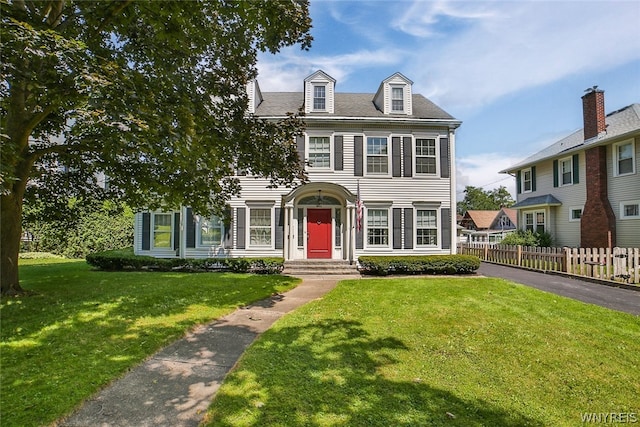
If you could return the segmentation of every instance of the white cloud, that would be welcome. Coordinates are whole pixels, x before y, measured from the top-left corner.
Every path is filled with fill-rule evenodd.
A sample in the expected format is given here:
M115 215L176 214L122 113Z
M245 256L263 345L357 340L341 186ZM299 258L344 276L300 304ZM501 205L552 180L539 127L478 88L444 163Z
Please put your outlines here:
M451 33L434 43L424 38L425 48L415 52L411 74L423 93L449 108L471 108L483 106L506 94L552 82L579 72L608 69L640 58L640 2L509 2L501 1L476 3L460 2L440 2L437 8L429 2L415 2L411 15L403 17L398 26L405 29L425 24L418 9L422 9L432 22L434 28L438 29L438 19L450 22L442 27L457 25L461 19L465 21ZM459 12L469 7L476 9L465 15ZM434 34L433 29L425 34Z
M456 158L456 185L457 197L460 201L464 196L463 192L466 186L470 186L482 188L486 191L505 186L515 199L515 178L509 175L497 173L499 171L505 169L522 159L518 158L505 156L504 153L485 153L466 157L460 157Z

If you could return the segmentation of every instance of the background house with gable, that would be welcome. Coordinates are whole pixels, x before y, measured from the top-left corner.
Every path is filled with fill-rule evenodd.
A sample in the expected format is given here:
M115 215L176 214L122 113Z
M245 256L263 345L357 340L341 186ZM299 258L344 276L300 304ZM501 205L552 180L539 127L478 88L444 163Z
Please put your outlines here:
M502 208L499 210L468 210L464 215L460 221L460 226L463 228L462 233L466 242L483 242L498 243L508 234L517 229L517 210L509 208Z
M521 229L550 232L555 246L599 248L612 247L640 247L640 104L634 104L605 115L604 92L595 87L588 90L582 98L584 127L515 165L502 171L516 177L517 203L512 207L518 210L518 221Z
M411 81L398 72L382 81L376 93L341 93L336 91L336 80L321 70L304 79L302 92L262 92L256 80L246 87L249 98L248 113L269 120L277 120L303 108L306 130L296 141L300 158L304 161L310 182L295 188L268 188L268 181L238 173L243 192L228 203L232 223L225 225L221 219L196 217L188 206L172 212L138 212L135 218L135 253L160 257L209 257L218 256L241 257L283 256L285 260L328 259L352 261L365 254L455 254L456 230L454 148L456 130L461 123L422 95L413 93Z

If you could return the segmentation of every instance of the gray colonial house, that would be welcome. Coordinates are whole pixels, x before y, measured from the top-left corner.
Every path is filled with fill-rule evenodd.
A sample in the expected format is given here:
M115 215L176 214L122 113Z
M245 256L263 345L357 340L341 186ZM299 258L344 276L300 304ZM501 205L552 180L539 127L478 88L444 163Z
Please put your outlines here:
M296 140L300 158L304 160L309 182L294 188L268 188L268 181L238 174L242 188L241 195L228 202L232 223L225 225L220 218L196 217L187 205L173 212L145 211L137 213L135 219L135 253L160 257L254 257L277 256L286 260L327 259L353 261L362 255L439 254L455 253L456 231L454 150L455 132L461 123L422 95L412 93L412 81L397 72L381 82L375 93L336 93L336 80L321 70L304 79L302 92L262 92L256 80L247 87L249 98L248 113L261 118L277 120L302 108L305 112L306 131Z
M520 228L551 233L555 246L595 248L620 247L640 247L640 104L636 103L605 115L604 92L594 87L582 97L584 127L502 172L511 174L516 177L517 203L512 207L518 210L518 223Z

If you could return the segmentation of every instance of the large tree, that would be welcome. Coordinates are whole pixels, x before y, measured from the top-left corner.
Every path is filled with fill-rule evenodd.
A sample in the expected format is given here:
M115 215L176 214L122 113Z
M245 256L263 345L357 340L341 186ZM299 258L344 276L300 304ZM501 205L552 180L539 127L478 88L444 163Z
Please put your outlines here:
M255 77L258 51L278 52L284 46L299 44L305 50L311 46L308 0L263 0L241 1L212 0L170 1L144 1L0 0L2 25L0 36L2 82L0 86L2 122L1 141L1 293L20 293L17 261L20 239L23 198L29 186L43 194L91 192L97 171L109 176L110 188L119 190L130 205L151 207L189 205L199 212L220 211L225 201L239 190L237 181L231 178L235 167L249 170L254 175L269 178L273 185L288 185L303 177L292 140L301 129L301 120L294 114L276 123L262 121L247 115L246 82Z
M464 199L457 203L457 209L459 214L464 215L469 210L498 210L504 207L511 207L515 202L506 187L500 186L499 188L486 191L479 187L470 186L466 186L464 191L465 195Z

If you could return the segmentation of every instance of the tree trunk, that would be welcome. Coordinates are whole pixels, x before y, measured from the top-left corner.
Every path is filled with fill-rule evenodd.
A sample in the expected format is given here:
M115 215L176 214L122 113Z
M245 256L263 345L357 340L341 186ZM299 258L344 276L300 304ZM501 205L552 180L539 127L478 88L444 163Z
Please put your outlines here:
M13 295L25 293L19 283L18 258L22 229L21 223L22 211L22 199L21 195L17 198L15 194L1 195L0 206L0 239L1 243L0 248L0 273L1 295Z

